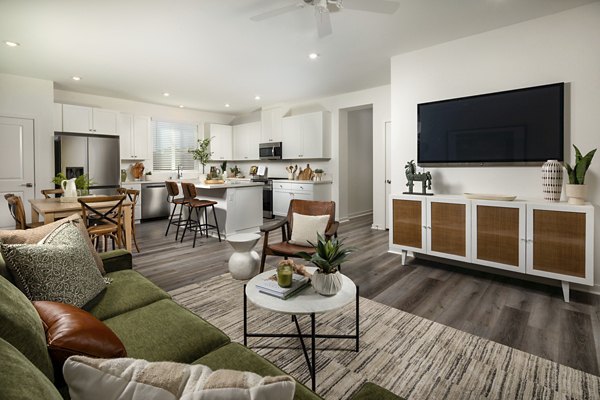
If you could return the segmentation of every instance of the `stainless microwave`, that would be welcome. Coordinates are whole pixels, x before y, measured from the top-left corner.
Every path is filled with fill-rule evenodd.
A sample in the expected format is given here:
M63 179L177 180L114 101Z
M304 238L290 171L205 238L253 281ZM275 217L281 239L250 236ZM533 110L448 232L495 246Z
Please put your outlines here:
M282 142L271 142L267 143L263 143L259 144L259 155L261 160L278 160L282 159Z

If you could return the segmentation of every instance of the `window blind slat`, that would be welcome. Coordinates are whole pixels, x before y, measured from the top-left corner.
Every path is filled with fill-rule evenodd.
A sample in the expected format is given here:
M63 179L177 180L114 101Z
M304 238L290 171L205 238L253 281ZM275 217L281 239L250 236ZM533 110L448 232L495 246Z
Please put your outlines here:
M195 162L188 150L196 147L197 126L190 124L186 124L161 121L154 121L153 138L154 136L153 147L153 170L176 170L178 166L185 170L191 170L195 169Z

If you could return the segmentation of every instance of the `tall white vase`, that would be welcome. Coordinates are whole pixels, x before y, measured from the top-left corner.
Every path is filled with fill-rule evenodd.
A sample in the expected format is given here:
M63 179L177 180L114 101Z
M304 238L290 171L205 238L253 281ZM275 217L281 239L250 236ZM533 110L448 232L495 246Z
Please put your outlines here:
M560 201L562 191L563 173L563 167L561 163L556 160L548 160L542 167L542 187L544 195L544 200L552 202L556 202Z

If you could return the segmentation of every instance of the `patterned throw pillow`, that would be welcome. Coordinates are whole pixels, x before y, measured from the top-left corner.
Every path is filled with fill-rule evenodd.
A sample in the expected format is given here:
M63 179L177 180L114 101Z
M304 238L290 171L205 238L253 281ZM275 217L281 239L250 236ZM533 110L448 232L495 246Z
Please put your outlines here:
M15 280L17 286L32 301L38 300L55 301L81 307L93 299L105 289L106 284L83 237L77 228L70 224L63 224L45 238L39 244L31 245L12 245L0 244L0 251Z
M131 358L101 359L78 356L72 356L64 363L63 374L68 387L71 400L93 400L110 399L131 400L137 399L184 400L200 399L205 400L293 400L296 382L288 376L262 377L254 373L229 370L221 370L213 371L208 367L200 364L190 365L171 362L151 362Z

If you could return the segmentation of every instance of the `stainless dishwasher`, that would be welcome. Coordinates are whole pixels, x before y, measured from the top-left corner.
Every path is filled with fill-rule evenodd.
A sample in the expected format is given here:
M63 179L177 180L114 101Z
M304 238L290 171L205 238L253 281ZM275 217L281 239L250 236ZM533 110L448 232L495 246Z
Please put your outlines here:
M167 218L170 213L170 205L167 201L167 191L165 183L156 183L142 184L141 204L141 219L144 220L159 218Z

